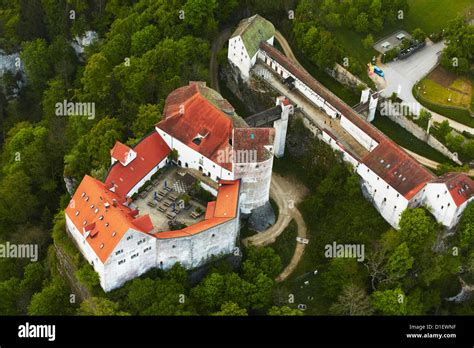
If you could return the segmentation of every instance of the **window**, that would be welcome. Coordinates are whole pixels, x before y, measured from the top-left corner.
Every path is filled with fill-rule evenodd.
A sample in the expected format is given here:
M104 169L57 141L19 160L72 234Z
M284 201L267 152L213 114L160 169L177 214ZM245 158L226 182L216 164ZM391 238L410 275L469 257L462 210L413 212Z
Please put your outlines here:
M444 206L441 206L442 211L444 208Z
M83 220L83 225L84 227L87 223L87 221L85 220Z
M139 253L138 252L134 254L131 256L131 259L133 259L137 257L138 257Z
M95 215L96 214L100 211L99 210L97 207L94 211Z
M212 234L211 237L215 237L215 234Z
M94 204L93 203L90 207L92 210L94 208Z
M75 215L78 216L79 216L80 212L78 211L76 211Z
M399 197L399 196L398 192L396 196Z
M121 250L117 250L115 254L115 255L119 255L119 254L123 253L123 249L119 249Z
M143 250L144 253L152 249L150 248L152 247L148 247Z
M437 197L438 198L441 196L438 194Z
M127 238L127 240L129 240L133 238L133 235L129 235Z
M174 244L172 247L173 249L177 247L175 246Z
M102 214L99 218L99 220L103 220L104 218L104 216Z
M449 208L450 204L450 203L448 203L447 205Z
M100 245L100 249L103 249L104 247L104 243L101 243Z
M118 263L118 265L120 265L126 262L126 261L124 258L122 261L121 259Z
M109 226L109 222L106 222L105 225L105 227L108 227Z
M83 198L84 197L86 193L84 192L82 192L81 197Z

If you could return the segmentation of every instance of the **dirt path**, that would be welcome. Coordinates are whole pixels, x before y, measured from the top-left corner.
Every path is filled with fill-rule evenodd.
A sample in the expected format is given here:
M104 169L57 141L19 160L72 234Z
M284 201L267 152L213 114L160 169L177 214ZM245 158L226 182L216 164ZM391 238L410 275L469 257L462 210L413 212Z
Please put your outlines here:
M231 35L231 29L229 28L220 32L212 44L210 61L209 70L211 77L211 88L215 90L220 93L218 78L218 69L217 54L223 47L226 42L227 42Z
M277 222L273 226L267 230L247 238L242 241L245 245L265 246L274 243L276 239L286 228L293 218L295 219L298 229L298 237L307 238L307 228L303 218L296 206L304 197L308 192L307 188L292 177L283 177L274 173L272 176L271 189L270 194L279 207L279 214ZM294 254L290 262L285 268L280 275L276 276L276 281L280 282L284 280L291 274L298 264L304 252L305 244L297 243Z

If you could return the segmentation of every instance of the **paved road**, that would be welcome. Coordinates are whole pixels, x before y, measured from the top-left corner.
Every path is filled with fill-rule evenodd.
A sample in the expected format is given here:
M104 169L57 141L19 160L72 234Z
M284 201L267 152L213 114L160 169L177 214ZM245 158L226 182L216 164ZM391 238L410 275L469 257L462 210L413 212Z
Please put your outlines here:
M379 89L385 88L381 95L389 98L394 91L414 113L418 113L417 110L424 108L415 98L412 93L412 89L415 84L426 76L433 67L437 64L439 55L445 46L443 41L436 43L428 41L426 46L406 59L388 63L381 66L385 74L385 80L375 75L374 79ZM461 132L465 130L474 133L474 129L436 113L430 110L434 121L439 122L447 120L453 128Z

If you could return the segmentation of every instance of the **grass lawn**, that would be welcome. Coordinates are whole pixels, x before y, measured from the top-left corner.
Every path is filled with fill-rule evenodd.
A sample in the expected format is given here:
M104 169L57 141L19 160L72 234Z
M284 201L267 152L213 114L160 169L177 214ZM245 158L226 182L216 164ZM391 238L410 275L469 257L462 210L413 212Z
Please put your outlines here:
M421 81L417 87L420 87L420 95L425 99L431 102L444 105L465 108L469 108L471 104L472 90L471 81L465 77L459 77L440 66L438 66L434 71Z
M469 11L469 7L474 7L472 0L408 0L409 7L409 11L404 22L404 26L410 31L419 27L428 34L438 32L442 30L450 20Z
M436 150L434 149L424 142L415 137L405 129L389 119L388 117L384 117L379 114L377 114L374 121L371 123L399 145L420 155L437 162L444 163L454 164L452 161Z
M274 249L276 253L280 256L281 260L282 270L289 264L296 248L297 226L296 221L292 220L284 231L280 235L273 244L269 245L270 247Z

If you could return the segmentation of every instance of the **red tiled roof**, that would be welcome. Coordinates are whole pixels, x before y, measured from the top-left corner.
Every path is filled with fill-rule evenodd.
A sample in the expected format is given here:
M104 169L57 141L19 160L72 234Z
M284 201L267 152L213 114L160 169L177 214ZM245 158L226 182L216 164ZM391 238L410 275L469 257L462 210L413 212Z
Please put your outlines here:
M231 118L227 116L202 95L198 83L191 83L190 85L176 89L167 97L163 114L164 119L157 124L157 127L179 140L188 146L214 162L231 171L232 167L232 163L218 163L218 159L219 151L229 151L231 148L229 141L232 135L233 123ZM206 137L202 139L199 145L195 144L193 141L198 134L204 135L208 133Z
M129 147L118 141L117 141L111 151L111 157L125 164L129 153L131 149Z
M105 184L96 179L86 175L81 182L65 211L67 215L72 222L82 234L84 226L91 231L86 240L101 261L105 263L108 258L125 233L130 229L145 233L150 231L150 226L148 222L150 219L148 215L142 216L135 220L131 215L129 208L123 205L123 198L107 189ZM114 199L118 203L114 206Z
M234 153L233 155L235 163L247 162L249 157L254 160L261 162L268 159L272 155L264 146L273 146L274 142L275 130L274 128L235 128L233 135L233 145ZM246 159L241 157L241 153L247 154ZM256 156L250 154L254 149L256 152ZM242 151L244 152L237 152Z
M209 202L206 212L205 219L195 224L180 230L173 231L159 232L152 235L161 240L162 239L184 237L193 235L199 233L235 218L238 216L238 207L240 187L240 180L227 181L221 180L219 183L219 188L217 197L215 202Z
M453 199L457 207L461 205L468 200L474 195L474 181L470 177L463 173L447 173L431 181L433 183L440 183L445 184Z
M389 140L385 140L376 147L362 159L363 163L408 200L412 198L417 192L423 188L425 184L435 178L433 174L422 166L398 146Z
M208 202L206 211L205 216L205 220L207 220L213 217L214 215L215 208L216 202L214 201L210 202Z
M133 149L137 154L136 158L129 164L126 167L117 161L110 169L106 179L105 184L110 188L115 185L115 191L120 197L124 197L136 184L165 158L169 154L170 150L168 146L158 133L156 131L141 140Z

